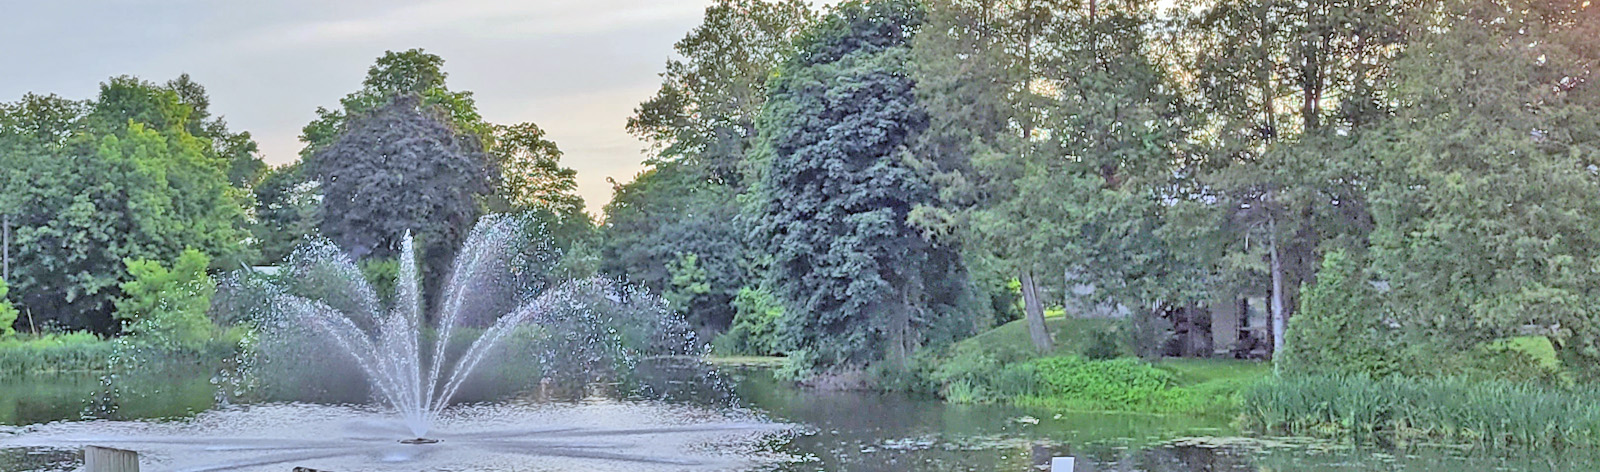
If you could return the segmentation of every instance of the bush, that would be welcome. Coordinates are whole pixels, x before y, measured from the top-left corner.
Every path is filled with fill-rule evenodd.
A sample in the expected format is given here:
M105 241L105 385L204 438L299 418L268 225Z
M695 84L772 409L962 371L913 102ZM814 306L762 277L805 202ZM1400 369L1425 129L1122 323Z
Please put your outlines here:
M7 283L3 280L0 280L0 339L9 338L15 334L14 325L19 313L7 297L9 290Z
M165 347L195 351L201 350L212 339L216 327L206 315L217 288L216 282L205 272L210 263L210 257L195 249L186 249L169 268L158 261L143 259L125 261L131 280L120 284L125 297L116 301L115 317L123 322L125 331L133 336L141 337Z
M735 317L729 330L713 340L713 349L720 355L776 355L780 353L776 333L777 324L784 311L781 303L765 289L745 287L741 288L734 300Z
M1038 381L1037 397L1024 402L1050 404L1071 409L1131 411L1154 411L1163 409L1163 404L1176 395L1172 392L1175 382L1173 374L1137 359L1125 358L1102 361L1095 361L1069 356L1038 359L1032 362Z

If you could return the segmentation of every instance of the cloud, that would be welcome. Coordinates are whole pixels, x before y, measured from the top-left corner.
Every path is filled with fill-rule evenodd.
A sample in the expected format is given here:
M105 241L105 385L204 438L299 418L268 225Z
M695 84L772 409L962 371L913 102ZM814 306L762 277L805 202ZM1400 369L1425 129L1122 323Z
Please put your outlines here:
M348 18L328 19L262 27L251 30L237 40L235 46L256 50L292 49L312 45L324 46L353 42L375 42L432 33L441 33L485 39L526 39L534 37L584 34L628 30L641 25L695 20L704 9L704 1L686 0L660 0L649 2L621 0L548 1L466 0L462 1L433 1L377 10Z

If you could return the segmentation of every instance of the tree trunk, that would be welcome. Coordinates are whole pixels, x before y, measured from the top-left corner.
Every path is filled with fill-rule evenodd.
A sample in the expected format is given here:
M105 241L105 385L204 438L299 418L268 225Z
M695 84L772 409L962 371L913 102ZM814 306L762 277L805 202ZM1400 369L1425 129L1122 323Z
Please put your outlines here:
M1035 348L1042 354L1048 354L1053 352L1053 342L1045 324L1043 308L1031 270L1022 270L1019 276L1024 303L1025 314L1031 339Z
M1271 292L1270 296L1272 341L1272 354L1274 358L1283 346L1286 325L1286 314L1284 302L1284 270L1281 259L1280 250L1274 217L1270 213L1269 209L1268 221L1269 231L1269 245L1271 270Z

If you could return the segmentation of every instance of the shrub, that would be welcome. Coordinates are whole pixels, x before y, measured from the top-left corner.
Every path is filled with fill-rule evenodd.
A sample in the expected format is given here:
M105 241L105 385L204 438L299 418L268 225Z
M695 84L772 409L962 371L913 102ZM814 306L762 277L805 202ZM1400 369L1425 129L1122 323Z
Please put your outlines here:
M210 263L210 258L199 250L187 249L169 268L158 261L143 259L124 261L132 279L120 285L125 297L116 301L115 317L123 322L125 331L143 341L168 348L200 351L212 338L216 328L206 314L217 289L216 282L205 272Z
M776 335L777 322L783 313L782 304L772 295L763 288L742 287L734 300L735 315L732 325L729 330L716 338L713 342L713 347L720 355L775 355L780 352Z
M7 283L3 280L0 280L0 339L9 338L15 334L14 325L19 313L7 297L9 290Z
M1050 402L1077 409L1137 411L1160 410L1162 403L1169 401L1173 394L1171 390L1175 383L1173 374L1137 359L1125 358L1102 361L1092 361L1073 356L1041 358L1032 362L1038 379L1037 395L1048 398Z
M1299 311L1295 315L1293 327L1286 335L1285 351L1280 358L1281 365L1292 371L1309 372L1333 371L1381 376L1397 373L1402 363L1396 356L1398 343L1393 328L1384 322L1376 291L1368 282L1367 272L1360 261L1340 251L1332 251L1325 255L1314 284L1306 286L1301 292Z

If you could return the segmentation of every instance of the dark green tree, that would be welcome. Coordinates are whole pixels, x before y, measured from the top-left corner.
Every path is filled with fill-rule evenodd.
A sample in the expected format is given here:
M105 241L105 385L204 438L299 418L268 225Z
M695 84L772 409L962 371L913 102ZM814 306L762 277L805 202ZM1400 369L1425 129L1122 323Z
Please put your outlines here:
M767 168L756 188L758 232L772 258L773 293L787 305L779 328L788 348L807 368L850 369L887 360L899 364L920 345L941 340L971 327L961 316L970 310L968 280L957 248L928 241L906 219L913 206L933 200L937 189L911 169L907 156L916 134L927 128L928 116L916 102L909 64L911 39L924 20L921 7L912 1L843 2L801 40L797 54L781 65L770 84L768 101L760 122L760 160Z

